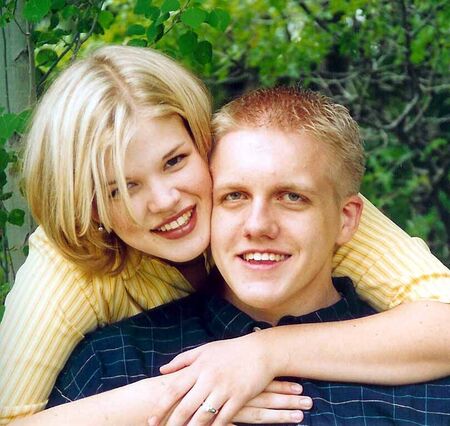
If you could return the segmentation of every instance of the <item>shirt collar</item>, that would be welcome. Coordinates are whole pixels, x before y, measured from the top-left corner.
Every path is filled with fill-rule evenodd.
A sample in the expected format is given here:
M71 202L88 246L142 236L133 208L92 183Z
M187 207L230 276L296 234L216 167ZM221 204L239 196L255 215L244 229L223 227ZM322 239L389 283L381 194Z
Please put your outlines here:
M256 321L233 305L226 300L216 294L211 293L205 293L203 297L205 297L205 309L204 316L207 327L215 339L224 339L238 337L259 329L270 328L271 324L264 322ZM360 308L362 302L358 298L351 280L346 277L341 278L333 278L333 284L342 297L338 302L328 307L300 316L288 316L282 317L277 325L282 325L325 322L349 319L359 316ZM209 288L215 289L215 293L220 288L219 275L213 271Z

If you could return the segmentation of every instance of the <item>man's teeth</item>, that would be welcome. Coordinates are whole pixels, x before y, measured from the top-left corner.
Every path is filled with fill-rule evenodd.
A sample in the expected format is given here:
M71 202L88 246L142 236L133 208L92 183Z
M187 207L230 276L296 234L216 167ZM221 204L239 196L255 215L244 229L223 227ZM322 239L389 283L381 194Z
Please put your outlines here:
M273 261L277 262L282 261L288 258L288 256L287 255L279 254L264 252L265 253L258 252L254 252L252 253L246 253L242 256L245 261L251 261L249 260L258 261Z
M191 211L185 213L179 217L175 220L168 224L166 224L161 227L156 229L158 231L165 232L167 231L174 230L186 224L192 216L193 210L189 210Z

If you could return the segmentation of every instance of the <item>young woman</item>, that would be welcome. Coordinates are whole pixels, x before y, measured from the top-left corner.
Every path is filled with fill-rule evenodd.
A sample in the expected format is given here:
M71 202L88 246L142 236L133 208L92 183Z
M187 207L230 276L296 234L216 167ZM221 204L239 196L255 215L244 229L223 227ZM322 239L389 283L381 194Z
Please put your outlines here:
M202 84L174 61L152 50L117 46L102 48L84 60L77 61L58 77L38 105L27 140L25 163L26 190L30 207L39 227L30 239L30 253L7 300L6 310L0 331L0 418L3 423L42 410L57 375L77 343L93 329L188 294L203 283L210 262L205 252L208 246L211 184L206 161L210 146L210 101ZM155 414L160 417L165 414L144 398L126 398L122 395L142 395L143 387L160 398L168 380L178 392L166 392L164 408L172 407L181 396L188 393L171 416L174 425L189 418L198 408L197 400L205 400L212 391L223 394L229 408L220 412L221 420L231 421L232 416L272 380L266 366L271 356L278 356L271 342L286 338L289 347L298 349L292 370L304 377L387 383L411 382L449 374L449 337L444 325L449 317L448 306L438 302L449 302L449 271L418 242L410 238L367 202L359 231L352 241L335 254L335 274L351 276L360 295L381 310L411 302L371 318L340 325L328 324L263 331L231 342L218 342L178 358L164 372L174 371L187 364L188 368L160 378L146 380L98 398L98 405L82 400L68 407L74 425L78 414L86 416L79 423L101 424L106 419L142 410L139 419ZM232 374L235 360L258 366L243 375ZM441 326L439 343L427 330ZM272 383L267 392L287 393ZM264 361L256 365L255 354L264 354Z

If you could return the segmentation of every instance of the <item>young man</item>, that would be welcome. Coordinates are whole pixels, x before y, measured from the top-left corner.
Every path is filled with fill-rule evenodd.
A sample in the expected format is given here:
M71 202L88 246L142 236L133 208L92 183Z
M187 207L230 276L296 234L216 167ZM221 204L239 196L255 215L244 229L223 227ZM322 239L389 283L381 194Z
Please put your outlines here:
M332 255L337 247L350 239L357 227L363 203L357 194L364 168L363 153L357 126L344 108L317 94L293 89L278 88L251 93L228 105L216 118L215 125L218 143L213 154L211 167L214 183L211 249L220 274L211 277L209 289L186 298L136 316L91 334L75 351L57 382L48 404L52 406L116 388L143 378L159 375L159 368L181 352L211 341L236 337L273 326L347 320L376 313L358 298L349 279L331 279ZM425 384L391 387L293 379L304 386L304 394L313 397L314 406L300 424L434 424L448 424L450 420L450 382L449 378ZM204 404L203 414L210 422L222 406L219 396L211 395ZM287 361L273 368L281 375L294 375ZM293 418L292 423L302 421Z

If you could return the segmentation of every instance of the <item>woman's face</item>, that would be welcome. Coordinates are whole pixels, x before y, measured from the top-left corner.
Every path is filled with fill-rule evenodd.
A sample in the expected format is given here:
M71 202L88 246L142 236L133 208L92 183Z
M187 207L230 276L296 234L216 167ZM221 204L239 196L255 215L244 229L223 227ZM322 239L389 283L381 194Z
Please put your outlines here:
M107 164L107 174L110 197L110 210L113 231L128 245L150 255L176 262L185 262L198 256L206 249L210 240L211 180L207 165L194 146L192 139L179 116L172 115L164 117L139 119L137 135L127 148L124 169L132 210L138 223L134 223L127 213L115 180L115 171L111 165Z

